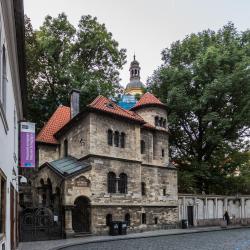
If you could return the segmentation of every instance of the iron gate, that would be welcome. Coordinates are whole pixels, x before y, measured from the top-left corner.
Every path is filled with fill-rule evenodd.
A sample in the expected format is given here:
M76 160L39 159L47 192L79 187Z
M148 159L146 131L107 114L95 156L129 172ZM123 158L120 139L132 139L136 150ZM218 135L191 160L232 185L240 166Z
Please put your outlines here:
M22 211L20 215L20 240L23 241L49 240L54 239L58 239L62 238L62 229L61 216L57 215L55 216L50 208L44 207L41 207L37 208L27 208Z

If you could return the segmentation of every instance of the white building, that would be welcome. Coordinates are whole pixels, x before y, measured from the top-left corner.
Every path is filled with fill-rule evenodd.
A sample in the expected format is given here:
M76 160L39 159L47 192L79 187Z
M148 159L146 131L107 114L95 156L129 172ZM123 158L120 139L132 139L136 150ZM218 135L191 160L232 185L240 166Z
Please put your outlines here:
M24 37L23 14L23 4L22 0L0 0L0 249L11 250L16 249L18 240L17 202L18 192L18 132L18 122L23 119L23 111L24 103L22 99L25 95L24 60Z

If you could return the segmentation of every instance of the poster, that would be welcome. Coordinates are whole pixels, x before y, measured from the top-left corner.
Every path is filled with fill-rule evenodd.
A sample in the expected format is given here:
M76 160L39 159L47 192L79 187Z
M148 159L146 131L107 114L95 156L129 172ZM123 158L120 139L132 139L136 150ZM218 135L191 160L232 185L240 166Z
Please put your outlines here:
M35 123L25 122L21 122L20 125L20 167L27 168L34 168L35 166Z

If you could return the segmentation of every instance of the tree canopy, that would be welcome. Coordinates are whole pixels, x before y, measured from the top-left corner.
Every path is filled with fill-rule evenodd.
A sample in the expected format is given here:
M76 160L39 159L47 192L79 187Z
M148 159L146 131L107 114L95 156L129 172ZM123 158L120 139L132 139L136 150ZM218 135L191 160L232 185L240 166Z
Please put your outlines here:
M243 157L245 151L249 150L250 104L250 31L238 32L232 23L229 23L217 32L210 30L206 30L197 34L188 35L184 40L174 42L170 47L162 51L163 64L154 73L149 79L149 88L167 104L170 134L171 156L179 168L179 192L195 192L220 193L227 192L224 188L229 180L229 176L233 176L237 168L248 161L249 157Z
M126 62L126 49L119 49L118 42L114 40L112 34L108 32L104 24L100 24L95 17L88 15L81 17L77 29L68 21L66 14L62 13L56 17L46 16L43 25L37 30L33 30L30 20L26 15L25 20L25 28L27 72L28 87L29 119L37 123L39 129L56 108L60 104L68 105L69 99L69 93L72 88L78 88L81 92L81 105L83 106L96 96L100 94L107 96L112 96L115 92L118 86L119 78L119 71Z

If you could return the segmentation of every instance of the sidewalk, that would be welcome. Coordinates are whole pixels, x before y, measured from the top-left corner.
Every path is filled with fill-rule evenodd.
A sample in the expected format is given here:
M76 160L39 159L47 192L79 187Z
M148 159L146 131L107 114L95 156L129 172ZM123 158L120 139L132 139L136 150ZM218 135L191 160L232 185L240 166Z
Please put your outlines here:
M219 226L214 227L205 227L199 228L181 229L161 230L144 232L140 233L135 233L126 235L112 236L92 236L80 238L76 238L57 240L46 241L24 242L19 244L18 250L58 250L62 247L87 243L96 242L100 242L120 240L143 238L163 236L172 235L184 234L199 233L213 231L230 230L232 229L247 228L247 226L232 226L225 228Z

